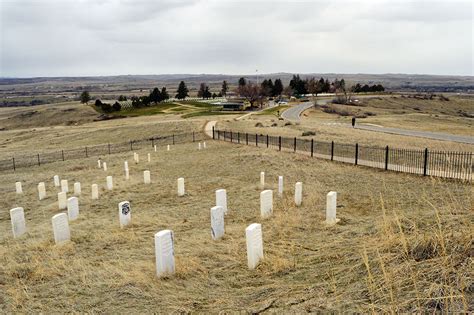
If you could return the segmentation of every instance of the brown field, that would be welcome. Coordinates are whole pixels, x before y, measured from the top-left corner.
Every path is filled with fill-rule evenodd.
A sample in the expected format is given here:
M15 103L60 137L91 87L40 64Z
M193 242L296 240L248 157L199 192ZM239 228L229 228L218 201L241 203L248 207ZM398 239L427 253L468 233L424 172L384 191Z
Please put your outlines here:
M472 185L338 164L294 154L210 141L207 150L198 151L195 143L174 146L170 152L152 153L152 163L143 162L148 151L140 150L141 164L131 164L131 153L111 155L108 159L109 172L97 169L95 158L48 164L37 168L21 169L15 173L2 173L0 211L0 308L3 313L105 312L109 313L230 312L240 311L251 312L435 312L466 313L474 311L473 230L473 192ZM50 217L57 213L56 188L51 184L54 173L69 180L70 187L76 180L82 183L79 220L70 222L72 241L64 246L54 246ZM156 279L153 234L163 229L173 229L175 236L176 275L163 279ZM226 235L221 241L211 241L209 208L215 203L214 191L220 187L228 190L229 213L226 217ZM249 271L246 264L245 227L254 222L262 223L265 259L256 270ZM276 190L278 175L284 175L285 191L283 198L274 197L274 215L265 221L259 217L259 171L266 171L267 188ZM28 234L18 239L12 239L8 210L16 206L25 207ZM331 190L338 191L338 216L342 221L333 227L324 224L325 195ZM116 206L122 200L131 200L133 225L120 230ZM295 181L303 181L303 206L295 207L292 199ZM41 202L37 200L36 184L41 181L46 181L48 197ZM176 178L185 177L187 196L176 196ZM90 201L91 183L100 184L100 200ZM126 158L130 161L131 179L126 183L123 174L123 162ZM105 175L114 175L114 192L105 190ZM143 185L142 170L151 169L152 185ZM18 196L14 190L14 181L23 181L24 195Z

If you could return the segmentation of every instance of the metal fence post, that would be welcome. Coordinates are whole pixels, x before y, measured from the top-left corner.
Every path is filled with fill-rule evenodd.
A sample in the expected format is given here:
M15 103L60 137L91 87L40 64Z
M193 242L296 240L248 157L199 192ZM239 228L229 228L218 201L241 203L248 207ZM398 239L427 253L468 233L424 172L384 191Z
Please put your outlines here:
M248 145L248 133L246 133L246 145Z
M281 151L281 136L279 136L279 151Z
M240 145L240 132L238 132L238 142Z
M88 157L88 152L87 147L86 145L85 150L86 157Z
M313 151L314 145L314 141L315 140L311 139L311 157L313 157Z
M111 152L111 146L109 142L108 147L108 153L110 156Z
M154 138L151 139L152 143L152 147L154 147Z
M13 156L12 160L13 166L13 170L16 171L16 168L15 159Z
M355 148L355 165L358 165L358 154L359 148L358 143L356 143Z
M220 132L221 131L217 130L217 135L219 141L220 139Z
M174 134L172 135L173 145L175 145L175 135Z
M62 161L65 161L64 154L64 150L61 151L62 155ZM87 146L86 148L86 158L87 156Z
M425 148L424 153L424 162L423 175L426 176L427 174L428 158L428 148Z
M40 160L40 155L38 152L37 156L38 162L38 166L40 166L41 165Z
M332 141L331 144L331 161L335 160L334 159L334 141Z
M266 145L268 149L269 146L269 137L267 133L266 138Z
M258 146L258 134L256 134L256 146Z
M296 152L296 137L294 137L294 152Z
M215 128L213 125L212 130L212 137L215 141Z
M194 130L192 134L193 138L193 142L195 142L195 134Z
M385 155L385 170L388 170L389 156L389 146L386 146Z
M233 133L234 132L230 131L230 142L233 142Z

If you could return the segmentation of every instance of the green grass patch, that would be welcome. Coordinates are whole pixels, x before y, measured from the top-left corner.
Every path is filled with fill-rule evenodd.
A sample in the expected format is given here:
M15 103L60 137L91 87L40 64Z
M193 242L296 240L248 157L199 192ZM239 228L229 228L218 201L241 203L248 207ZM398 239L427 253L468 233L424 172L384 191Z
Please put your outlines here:
M216 105L209 104L209 103L192 100L193 101L189 100L190 101L180 101L180 103L184 104L189 105L200 108L214 108Z
M167 114L163 111L177 108L181 108L181 110L186 109L178 104L172 103L161 103L161 104L145 107L121 110L117 112L113 112L107 113L103 112L102 109L98 108L93 105L89 105L98 112L104 114L115 116L122 116L131 117L146 116L162 114Z

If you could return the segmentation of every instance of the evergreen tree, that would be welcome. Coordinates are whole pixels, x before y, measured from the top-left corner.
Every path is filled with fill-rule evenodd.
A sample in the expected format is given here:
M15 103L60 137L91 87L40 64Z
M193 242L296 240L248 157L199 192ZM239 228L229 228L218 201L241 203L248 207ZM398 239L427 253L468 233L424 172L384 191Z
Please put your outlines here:
M247 84L246 79L243 77L241 77L238 82L239 87L244 86Z
M201 83L200 86L199 90L198 91L197 96L201 98L205 98L205 93L207 86L205 83Z
M225 97L227 92L228 92L228 85L226 81L224 80L222 84L221 95Z
M272 96L278 96L282 94L284 88L282 82L279 78L275 80L272 93Z
M181 81L178 87L177 94L176 93L176 98L182 100L180 99L184 99L189 96L188 93L189 91L184 82L185 81Z
M209 87L207 86L205 86L205 89L203 94L203 98L207 99L211 98L212 94L209 90Z
M161 96L161 101L166 100L168 100L170 97L166 89L166 87L162 87L161 94L160 92Z
M83 91L80 96L80 99L81 103L85 103L88 104L88 103L91 99L90 95L88 91Z
M152 92L150 93L149 98L150 102L154 102L156 104L158 103L162 100L161 95L161 94L158 88L154 88Z

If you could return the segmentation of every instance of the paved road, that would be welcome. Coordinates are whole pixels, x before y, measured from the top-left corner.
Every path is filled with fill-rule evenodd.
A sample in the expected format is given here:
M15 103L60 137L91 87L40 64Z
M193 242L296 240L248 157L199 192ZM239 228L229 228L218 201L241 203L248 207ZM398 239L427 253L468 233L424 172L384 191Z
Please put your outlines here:
M295 106L293 106L284 111L281 115L281 117L292 122L300 122L300 116L302 112L309 108L313 106L314 102L306 102Z
M442 133L423 131L387 127L372 125L360 124L356 124L356 129L400 135L427 138L436 140L457 142L460 143L474 144L474 137L468 136L464 136ZM311 102L307 102L290 108L283 112L281 116L285 119L294 122L300 122L300 116L304 110L309 108L314 104ZM326 99L317 100L318 105L322 105L326 104L330 100ZM351 127L351 124L339 124L343 127Z

